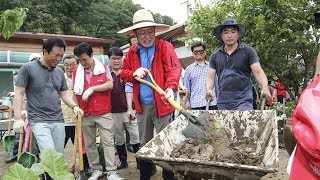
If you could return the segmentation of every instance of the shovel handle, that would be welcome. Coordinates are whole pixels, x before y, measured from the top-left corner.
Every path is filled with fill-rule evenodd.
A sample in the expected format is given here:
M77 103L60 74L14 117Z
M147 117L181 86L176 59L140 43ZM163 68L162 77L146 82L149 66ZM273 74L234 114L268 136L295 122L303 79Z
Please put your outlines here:
M19 141L18 154L18 158L19 160L22 150L23 146L24 132L24 127L21 127L21 129L19 135Z
M148 74L152 82L152 83L143 79L140 78L136 76L135 77L136 80L142 83L150 86L151 87L161 95L164 95L165 93L165 92L162 88L158 86L153 77L150 71L148 70L147 69L147 74ZM178 104L173 98L174 97L169 97L167 100L172 106L180 112L181 112L182 109L183 111L183 107Z
M82 115L79 111L77 115L76 126L76 135L78 147L79 155L78 153L79 157L79 169L80 171L84 170L82 148Z

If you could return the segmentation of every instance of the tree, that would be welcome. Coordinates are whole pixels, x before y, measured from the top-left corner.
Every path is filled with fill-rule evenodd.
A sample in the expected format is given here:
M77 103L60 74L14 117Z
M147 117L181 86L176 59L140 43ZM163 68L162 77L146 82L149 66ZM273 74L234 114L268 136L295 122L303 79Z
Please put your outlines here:
M188 25L190 34L186 40L189 40L198 37L208 44L208 48L210 52L218 48L220 44L214 37L212 33L213 29L222 22L226 17L233 17L246 26L246 34L242 41L251 46L256 50L263 68L269 76L273 75L277 75L286 87L295 87L296 94L300 85L306 86L310 78L312 78L314 69L316 56L319 51L319 47L317 44L316 37L319 37L319 29L316 29L313 14L316 10L316 1L310 0L293 0L289 1L283 0L242 0L240 1L226 0L224 1L217 1L217 4L204 6L198 5L196 10L192 11L193 15L189 21Z
M119 34L117 32L132 25L132 18L134 13L142 7L138 4L134 4L131 0L57 0L53 1L49 0L5 0L0 3L0 10L17 7L25 8L29 8L25 22L19 31L27 32L78 35L89 36L101 38L107 38L116 40L116 44L113 46L120 46L127 43L127 36ZM159 15L157 20L160 23L171 25L174 23L171 17Z
M166 15L162 15L159 13L155 13L153 14L154 20L156 23L160 23L172 26L173 25L177 23L175 22L174 21L171 17Z
M26 12L29 11L25 8L16 8L16 9L1 11L0 12L0 33L5 39L9 39L22 25L26 16Z

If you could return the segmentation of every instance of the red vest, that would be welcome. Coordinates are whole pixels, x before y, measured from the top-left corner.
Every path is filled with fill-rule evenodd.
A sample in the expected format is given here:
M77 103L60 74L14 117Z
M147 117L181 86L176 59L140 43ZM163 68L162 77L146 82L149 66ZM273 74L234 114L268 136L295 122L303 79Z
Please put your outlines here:
M111 111L111 98L110 91L98 92L94 91L90 97L89 97L87 102L82 101L82 95L77 95L79 106L84 112L84 117L88 116L89 114L96 115L101 115L112 112ZM103 74L96 75L92 75L92 77L90 81L90 83L89 84L84 76L84 90L83 92L90 87L93 86L99 85L104 83L107 81L107 77L106 73L101 73ZM76 75L76 71L74 71L74 78ZM105 67L106 71L107 70L109 69Z

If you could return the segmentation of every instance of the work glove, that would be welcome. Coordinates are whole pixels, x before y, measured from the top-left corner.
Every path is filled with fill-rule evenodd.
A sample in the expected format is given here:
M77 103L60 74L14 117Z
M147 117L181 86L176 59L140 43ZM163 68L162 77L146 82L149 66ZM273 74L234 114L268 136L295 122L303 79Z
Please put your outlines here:
M133 121L136 117L135 114L135 110L131 109L128 109L127 114L128 116L129 122L130 124L132 120Z
M133 74L133 76L136 76L142 79L143 78L145 77L147 73L145 68L141 67L137 69Z
M13 126L13 129L15 133L23 133L23 128L25 124L25 122L21 119L15 119Z
M83 94L82 96L82 100L86 102L90 96L91 96L94 91L90 86Z
M261 92L261 96L259 97L264 98L265 98L267 102L271 97L271 95L269 89L262 89Z
M212 90L210 90L206 92L205 97L206 102L209 102L216 98L214 92L213 94Z
M165 92L165 98L168 99L170 97L174 98L174 92L172 88L167 88Z
M77 116L78 115L78 111L83 117L84 113L83 110L78 106L77 106L73 107L74 114Z

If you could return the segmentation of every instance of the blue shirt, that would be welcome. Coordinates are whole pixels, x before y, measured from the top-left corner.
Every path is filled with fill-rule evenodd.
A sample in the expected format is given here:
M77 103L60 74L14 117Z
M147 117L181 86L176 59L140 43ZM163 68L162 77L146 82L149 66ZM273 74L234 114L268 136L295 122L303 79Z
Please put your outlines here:
M208 73L209 65L210 64L206 61L205 60L205 64L199 64L195 62L191 64L186 68L184 76L184 84L190 93L190 95L188 99L188 105L189 103L191 108L205 107L207 103L205 99L206 90L205 85L206 78ZM217 97L218 83L218 78L215 78L214 88L212 90L216 95ZM210 102L210 106L213 106L217 104L215 98L214 100Z
M152 71L151 66L154 56L155 50L155 44L148 48L143 47L139 44L138 43L139 54L140 56L141 66L150 70L151 71ZM153 91L151 87L142 83L139 84L140 88L140 100L142 104L153 104ZM147 77L144 77L144 80L151 82L151 80L149 76L145 76Z

